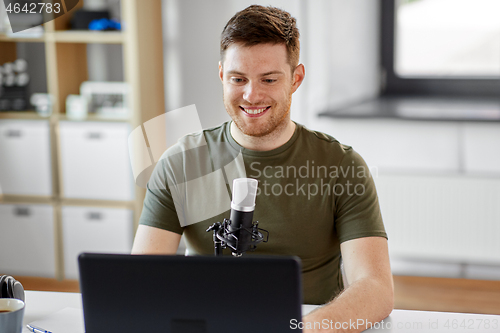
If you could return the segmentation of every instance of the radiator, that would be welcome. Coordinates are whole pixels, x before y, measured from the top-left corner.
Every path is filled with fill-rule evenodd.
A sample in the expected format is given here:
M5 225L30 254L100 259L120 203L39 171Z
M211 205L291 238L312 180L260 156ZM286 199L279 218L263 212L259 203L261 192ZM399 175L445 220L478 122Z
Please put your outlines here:
M381 210L389 240L389 251L392 258L418 259L461 263L500 264L500 178L479 178L460 176L397 176L379 175L374 178L379 196Z

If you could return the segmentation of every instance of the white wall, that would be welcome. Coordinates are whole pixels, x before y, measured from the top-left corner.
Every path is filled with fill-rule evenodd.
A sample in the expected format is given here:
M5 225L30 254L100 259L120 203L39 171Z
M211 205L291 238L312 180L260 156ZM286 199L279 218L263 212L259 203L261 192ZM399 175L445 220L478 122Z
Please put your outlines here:
M365 0L352 0L348 1L336 0L307 1L307 23L306 30L303 34L304 52L307 75L306 87L307 91L304 107L305 116L303 122L311 128L316 129L319 121L316 115L320 112L330 109L337 108L353 102L369 99L378 95L380 78L379 37L379 1Z
M378 27L379 18L378 1L370 0L317 0L313 1L297 0L274 0L256 3L264 5L272 5L289 11L297 20L301 36L301 61L306 66L306 81L293 96L292 111L292 119L313 128L316 121L316 114L329 108L374 96L378 93L379 71ZM162 0L163 4L166 112L191 104L196 104L204 128L215 126L229 119L223 105L221 84L217 74L218 69L220 34L227 21L238 11L256 2L255 1L237 0Z

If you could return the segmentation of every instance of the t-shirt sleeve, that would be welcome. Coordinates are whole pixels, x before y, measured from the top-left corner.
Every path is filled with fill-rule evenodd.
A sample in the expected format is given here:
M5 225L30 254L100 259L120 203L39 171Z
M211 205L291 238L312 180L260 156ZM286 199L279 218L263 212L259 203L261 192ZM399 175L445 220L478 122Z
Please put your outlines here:
M335 227L340 243L350 240L363 237L378 236L387 238L381 214L375 185L369 169L365 162L359 154L349 147L345 152L345 154L339 166L339 178L335 186L336 188L335 192L340 194L335 196Z
M166 175L167 171L167 159L160 159L155 168L148 182L142 211L139 224L146 225L166 230L180 234L183 234L183 228L180 224L174 203L167 183L167 179Z

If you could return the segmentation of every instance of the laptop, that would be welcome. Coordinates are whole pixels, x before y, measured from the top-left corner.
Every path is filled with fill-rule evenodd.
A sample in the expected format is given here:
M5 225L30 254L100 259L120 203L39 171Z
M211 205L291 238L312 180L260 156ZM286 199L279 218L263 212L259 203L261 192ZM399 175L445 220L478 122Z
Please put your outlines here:
M130 333L146 332L183 333L264 333L295 332L299 331L290 321L300 322L302 300L300 259L296 257L270 256L246 256L237 258L231 257L138 255L84 253L79 256L80 282L83 304L86 333L107 333L111 332Z

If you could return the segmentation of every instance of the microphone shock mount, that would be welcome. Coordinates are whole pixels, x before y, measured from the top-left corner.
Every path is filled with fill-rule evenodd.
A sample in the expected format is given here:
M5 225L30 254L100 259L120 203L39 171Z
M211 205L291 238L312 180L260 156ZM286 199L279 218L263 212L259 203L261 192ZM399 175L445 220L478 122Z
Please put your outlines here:
M226 248L230 248L233 256L239 257L248 250L252 251L256 249L256 245L262 242L267 242L269 237L269 231L259 228L258 227L258 221L253 222L251 228L240 227L231 231L229 227L232 223L230 219L224 219L222 223L217 222L210 226L206 231L213 231L214 251L215 256L222 256L222 250ZM245 245L240 240L242 236L248 239Z

